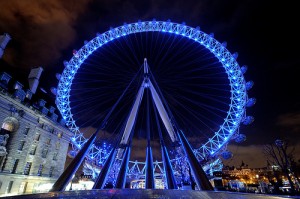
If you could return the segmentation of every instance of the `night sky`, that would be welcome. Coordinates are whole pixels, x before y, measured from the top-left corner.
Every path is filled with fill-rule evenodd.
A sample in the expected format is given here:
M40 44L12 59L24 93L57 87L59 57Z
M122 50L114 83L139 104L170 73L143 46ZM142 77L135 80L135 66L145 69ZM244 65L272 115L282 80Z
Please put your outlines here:
M240 65L247 65L248 69L245 80L254 80L254 88L249 91L249 97L255 97L258 103L252 108L247 110L247 114L255 116L255 122L246 128L242 128L243 133L247 135L247 140L242 144L230 143L229 148L234 154L234 158L224 163L231 165L239 165L242 160L251 167L261 167L266 165L262 152L262 146L279 138L285 138L289 139L298 152L295 157L299 160L300 148L300 116L299 73L297 69L300 65L299 13L298 6L289 1L230 0L230 1L213 0L159 1L161 0L143 1L110 0L104 1L67 1L54 0L48 1L12 0L8 1L0 0L0 34L5 33L10 34L12 38L5 51L3 59L8 64L1 70L6 70L16 79L24 79L24 74L29 74L31 67L42 66L44 70L40 84L51 96L50 87L58 85L54 74L61 73L64 67L63 60L69 60L72 56L72 50L81 48L85 39L88 41L95 37L97 32L102 33L106 31L111 27L121 26L124 22L131 23L140 20L169 20L179 23L183 22L192 27L200 26L205 33L213 33L218 41L227 41L227 48L231 53L238 52L239 56L237 60Z

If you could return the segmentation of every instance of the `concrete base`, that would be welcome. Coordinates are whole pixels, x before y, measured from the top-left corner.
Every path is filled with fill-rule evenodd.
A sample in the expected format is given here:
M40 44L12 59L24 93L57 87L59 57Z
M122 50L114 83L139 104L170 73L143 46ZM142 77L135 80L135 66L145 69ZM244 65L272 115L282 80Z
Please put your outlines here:
M75 198L86 199L145 199L149 198L154 199L193 199L197 198L206 199L269 199L292 198L298 198L300 197L284 196L277 196L261 194L253 194L233 192L202 191L186 190L167 190L153 189L155 190L147 189L106 189L104 190L83 190L77 191L55 192L43 193L37 194L33 194L14 196L6 196L5 199L34 199L39 198L44 199L48 198L55 199L71 199Z

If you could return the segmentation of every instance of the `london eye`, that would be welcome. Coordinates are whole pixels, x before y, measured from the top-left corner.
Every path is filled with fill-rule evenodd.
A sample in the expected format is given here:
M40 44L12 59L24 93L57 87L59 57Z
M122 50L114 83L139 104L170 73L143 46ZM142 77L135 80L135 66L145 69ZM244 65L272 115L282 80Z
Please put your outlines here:
M248 66L240 66L237 61L238 53L231 53L226 47L226 42L220 43L215 39L213 34L206 34L199 27L193 28L184 24L180 24L169 21L159 21L153 20L127 24L109 30L84 43L80 49L73 51L73 57L68 61L64 62L65 67L60 77L57 89L56 102L58 108L68 127L74 134L71 140L73 146L74 154L84 146L90 136L97 131L95 141L89 149L86 155L87 166L95 177L103 179L95 181L103 187L110 181L114 187L123 187L126 181L141 180L145 182L145 187L167 188L173 187L185 181L192 181L192 175L196 178L192 162L194 157L207 174L222 167L221 159L231 158L232 153L226 149L228 144L232 139L239 143L245 140L246 136L239 132L240 125L249 125L255 118L246 115L246 108L254 105L256 100L248 97L247 91L252 88L254 83L246 80L244 76Z

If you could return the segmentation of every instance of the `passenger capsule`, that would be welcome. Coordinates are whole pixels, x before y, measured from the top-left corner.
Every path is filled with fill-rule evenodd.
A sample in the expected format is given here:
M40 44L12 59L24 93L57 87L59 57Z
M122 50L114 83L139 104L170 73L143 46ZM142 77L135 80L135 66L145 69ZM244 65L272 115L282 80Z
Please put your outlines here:
M57 95L57 89L55 87L51 87L50 89L53 95Z
M242 123L245 125L249 125L250 124L254 121L254 117L252 116L249 116L245 117L245 118Z
M249 90L253 87L254 83L253 81L249 81L247 82L246 83L246 89Z
M61 74L57 73L56 72L56 76L55 74L57 80L60 80L61 78Z
M235 59L239 58L238 57L238 52L237 52L233 53L234 60Z
M228 151L224 151L221 155L225 160L227 160L233 157L233 156L232 152Z
M68 67L68 63L69 65L68 61L63 61L64 66L67 67Z
M284 143L282 140L278 139L275 141L275 145L279 147L281 147L285 144Z
M78 51L74 49L73 52L73 56L77 58L79 57Z
M246 107L252 107L256 102L256 98L252 98L248 99L247 104L246 102Z
M68 152L68 155L70 158L74 158L76 156L77 152L73 150L72 150Z
M227 42L223 42L222 45L222 46L226 48L227 46Z
M237 143L241 143L245 141L246 139L246 135L242 134L239 134L235 139L236 144Z
M241 71L244 75L247 71L248 67L249 66L245 65L241 67Z

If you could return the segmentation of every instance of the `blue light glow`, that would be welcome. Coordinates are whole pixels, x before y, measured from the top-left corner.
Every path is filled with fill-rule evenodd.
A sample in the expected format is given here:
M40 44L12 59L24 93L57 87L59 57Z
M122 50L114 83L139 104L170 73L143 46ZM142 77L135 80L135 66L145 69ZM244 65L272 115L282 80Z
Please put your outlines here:
M231 93L231 101L230 108L234 103L234 108L227 112L227 115L223 123L220 128L211 139L195 151L202 157L212 154L219 150L220 146L224 146L234 132L238 129L240 122L239 116L244 115L247 95L246 87L249 89L253 86L253 82L248 83L248 87L244 85L246 84L243 75L247 69L247 67L239 67L239 65L236 61L237 54L232 55L226 48L227 44L226 42L220 43L213 38L213 35L208 35L201 31L199 27L195 28L192 28L183 24L173 23L153 20L155 21L148 21L121 26L103 33L104 34L97 34L96 38L93 39L85 44L82 48L77 51L76 56L74 55L69 62L65 61L65 68L59 81L56 99L58 103L58 108L62 114L64 119L67 119L71 125L70 130L76 135L81 134L72 115L69 102L70 91L71 87L67 85L71 85L75 75L80 64L93 52L85 48L91 47L95 50L103 46L103 44L110 42L120 37L120 32L125 37L130 34L152 31L161 32L167 31L171 34L181 35L184 37L192 39L201 45L205 46L208 50L220 60L228 76L232 92ZM220 134L224 135L224 131L226 131L224 140L219 140L216 136ZM232 121L233 116L239 117ZM236 90L236 86L240 86L238 91ZM225 129L230 129L229 134ZM109 42L106 38L109 38Z

